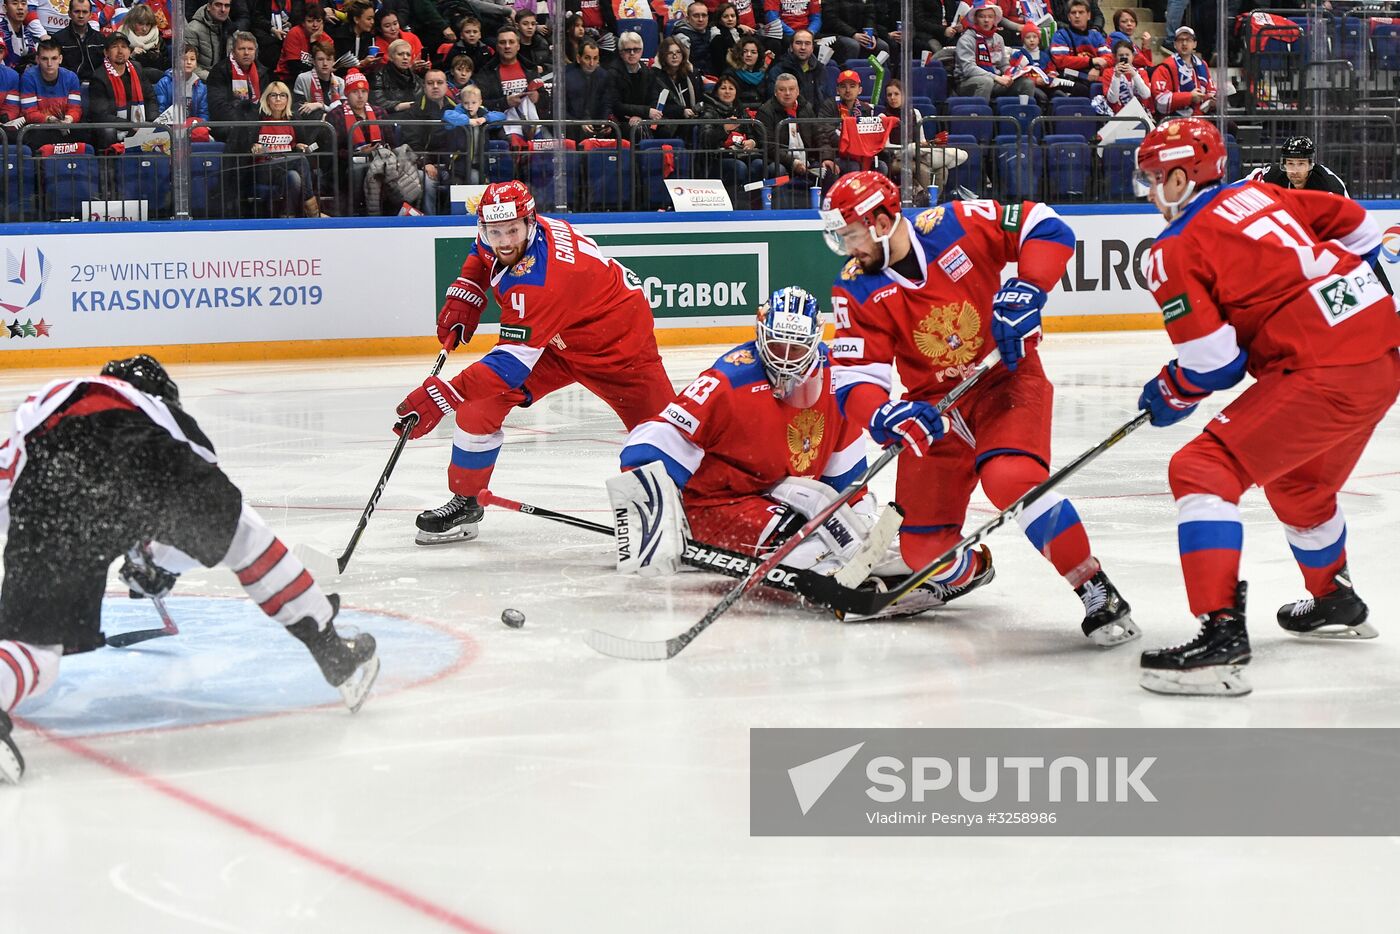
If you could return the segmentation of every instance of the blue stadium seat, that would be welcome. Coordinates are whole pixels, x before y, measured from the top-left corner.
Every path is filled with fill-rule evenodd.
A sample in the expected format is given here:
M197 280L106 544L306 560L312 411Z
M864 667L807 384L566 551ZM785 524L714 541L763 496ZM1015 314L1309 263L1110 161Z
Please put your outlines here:
M1340 19L1337 26L1336 43L1336 57L1355 63L1360 61L1363 48L1368 36L1365 22L1359 18L1347 16Z
M1088 99L1067 97L1051 99L1051 118L1045 122L1047 134L1070 134L1078 136L1091 143L1097 135L1102 119Z
M848 62L845 70L854 70L860 77L862 94L867 95L873 90L874 82L874 71L868 62L861 60L853 60L855 64Z
M1136 200L1132 182L1136 166L1137 141L1116 141L1105 147L1103 158L1103 170L1105 174L1107 197L1113 201Z
M827 97L836 97L836 83L840 68L833 62L829 62L825 67L825 71L823 81L823 90ZM770 71L770 86L774 77Z
M948 131L953 134L974 136L982 145L990 144L994 135L995 125L994 115L990 106L979 98L955 98L949 100L949 110Z
M99 169L97 157L93 155L91 145L83 144L77 153L45 156L42 160L42 183L48 217L52 219L82 217L82 202L97 199L99 190Z
M671 206L671 200L666 188L666 177L663 173L665 160L664 148L670 146L672 151L673 167L670 177L690 178L690 165L691 153L685 150L685 143L678 138L642 140L637 147L637 163L636 168L644 197L643 208L653 209Z
M1400 24L1377 23L1374 28L1372 35L1374 58L1377 69L1387 71L1400 71Z
M1033 103L1022 104L1017 96L1007 96L995 99L997 116L1009 117L1016 120L1023 137L1030 138L1032 121L1041 116L1042 112L1039 106Z
M217 217L223 215L221 196L222 190L222 169L225 144L221 142L199 142L191 144L192 173L191 178L190 203L192 215L196 217Z
M936 113L936 106L933 99L925 96L915 95L910 95L910 101L911 105L923 112L931 114Z
M1227 133L1224 138L1227 152L1227 164L1225 181L1228 182L1237 180L1243 177L1242 153L1235 136Z
M964 150L968 155L968 160L960 166L950 172L945 187L950 191L958 187L966 188L979 197L983 197L982 160L982 149L976 136L949 133L947 146Z
M589 149L585 144L585 171L590 200L590 207L606 210L622 210L630 207L630 198L632 174L632 155L630 149L604 148Z
M3 145L4 172L4 209L6 221L13 221L34 219L33 207L39 190L37 167L38 163L28 146Z
M947 71L941 63L934 62L926 66L914 66L911 70L910 93L916 96L927 97L936 103L948 99L948 78Z
M122 200L145 200L148 204L148 215L153 218L169 214L171 203L171 164L169 155L158 152L132 152L117 158L116 185L116 197Z
M995 154L997 169L996 197L1006 201L1037 200L1042 160L1042 148L1015 134L998 134L995 140Z
M563 140L563 150L546 149L530 152L528 156L529 164L529 183L539 204L553 204L554 180L561 172L565 179L566 198L571 205L575 202L580 174L580 157L575 150L574 140Z
M1093 162L1093 154L1090 145L1077 135L1047 135L1043 142L1047 180L1045 197L1049 200L1082 201L1089 191L1089 175Z
M485 154L485 175L489 183L509 181L514 178L515 166L513 157L510 152L509 144L503 140L490 140L487 144L487 150Z
M643 41L643 58L650 59L655 57L659 44L659 30L656 21L651 18L644 19L617 19L617 36L627 31L639 33Z

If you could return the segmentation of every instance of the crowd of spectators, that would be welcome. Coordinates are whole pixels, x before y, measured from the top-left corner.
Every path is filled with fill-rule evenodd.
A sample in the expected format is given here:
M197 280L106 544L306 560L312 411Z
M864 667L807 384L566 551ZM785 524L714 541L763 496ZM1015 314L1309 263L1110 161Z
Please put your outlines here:
M921 121L907 129L898 120L910 78L898 69L909 54L919 67L944 69L949 93L988 101L1009 96L1046 111L1057 97L1086 98L1101 114L1158 118L1211 112L1218 98L1193 27L1179 25L1187 7L1202 22L1201 2L1156 0L1171 32L1166 39L1140 30L1132 8L1117 9L1107 23L1097 0L981 0L914 3L913 22L900 21L900 0L693 0L568 0L563 35L552 37L546 15L554 0L146 0L128 7L102 0L68 0L68 25L49 35L25 0L3 0L0 99L9 138L31 123L22 140L32 148L66 142L119 152L126 133L112 129L85 131L80 124L168 122L181 101L189 120L214 124L203 136L251 158L259 186L277 189L309 216L331 209L380 212L401 199L428 213L442 212L449 182L482 182L482 155L494 141L519 154L522 178L530 151L547 148L624 148L649 137L676 140L695 153L694 172L722 179L739 207L757 204L746 183L786 174L795 197L858 168L900 172L908 164L920 189L939 182L961 157ZM339 191L319 177L324 156L309 160L325 137L337 142ZM188 17L183 48L171 49L170 12ZM562 89L567 126L550 125L554 91ZM639 20L655 24L656 50L648 55ZM307 119L326 123L325 136L287 127ZM552 75L554 41L563 42L564 75ZM416 186L396 183L416 171L422 183L416 199L400 198ZM868 60L870 69L852 70L849 59Z

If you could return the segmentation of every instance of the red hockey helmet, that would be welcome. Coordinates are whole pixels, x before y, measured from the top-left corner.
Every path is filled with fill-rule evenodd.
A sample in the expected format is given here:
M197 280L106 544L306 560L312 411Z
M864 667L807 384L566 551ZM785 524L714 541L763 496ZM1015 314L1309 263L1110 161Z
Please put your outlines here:
M848 255L849 251L841 230L852 224L860 224L870 229L871 236L880 242L889 238L880 238L873 230L876 209L882 208L898 221L901 217L901 204L899 191L891 180L882 174L871 171L861 171L844 175L827 190L820 213L828 246L839 255Z
M532 241L536 225L535 202L528 186L517 180L489 184L483 193L477 209L477 233L479 243L494 254L498 245L505 249L504 244L514 240L508 226L518 220L523 222L525 229L521 246ZM488 225L503 225L494 229L494 235Z
M1158 203L1175 215L1201 186L1212 184L1222 180L1226 170L1227 153L1223 138L1215 124L1198 116L1167 121L1148 133L1138 148L1136 181L1144 188L1155 191ZM1185 193L1176 202L1166 203L1161 186L1171 172L1179 168L1185 172L1188 182Z

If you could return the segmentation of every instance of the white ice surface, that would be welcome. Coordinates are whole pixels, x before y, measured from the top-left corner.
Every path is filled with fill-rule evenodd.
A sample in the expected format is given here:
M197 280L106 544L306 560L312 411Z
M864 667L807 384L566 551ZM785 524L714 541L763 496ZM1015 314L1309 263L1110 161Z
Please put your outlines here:
M1273 609L1303 592L1280 527L1257 491L1243 502L1255 656L1247 699L1188 699L1151 696L1135 685L1137 651L1193 634L1180 580L1165 463L1224 401L1221 393L1185 425L1139 431L1068 485L1104 566L1133 605L1145 640L1108 652L1079 634L1080 602L1013 528L994 537L996 584L926 623L850 626L747 600L671 663L630 663L597 656L579 641L587 627L662 639L695 622L729 585L695 573L660 582L615 577L608 539L527 516L490 511L478 542L432 549L413 545L413 514L444 501L450 425L408 448L347 574L334 586L350 606L401 614L454 632L465 664L434 680L373 695L357 717L329 706L212 725L53 739L18 728L30 769L22 788L0 788L0 933L159 932L702 931L1113 931L1394 929L1400 852L1396 839L749 838L748 728L760 726L1206 726L1400 726L1400 577L1394 569L1400 441L1394 414L1384 423L1343 494L1353 573L1383 638L1362 644L1312 645L1286 637L1272 622ZM340 551L392 447L391 408L427 371L427 359L173 366L187 405L215 442L226 470L285 538ZM571 388L511 416L493 488L505 495L606 522L604 483L624 435L611 412L584 391ZM1052 335L1043 352L1056 389L1055 453L1061 464L1131 416L1140 386L1171 354L1164 336L1156 334ZM0 374L0 410L58 373L11 370ZM182 636L163 641L170 667L196 664L201 622L187 618ZM681 386L723 348L667 350L667 368ZM189 573L176 593L237 596L231 574ZM527 613L522 631L498 622L506 606ZM990 514L979 493L971 522ZM287 675L320 680L310 664Z

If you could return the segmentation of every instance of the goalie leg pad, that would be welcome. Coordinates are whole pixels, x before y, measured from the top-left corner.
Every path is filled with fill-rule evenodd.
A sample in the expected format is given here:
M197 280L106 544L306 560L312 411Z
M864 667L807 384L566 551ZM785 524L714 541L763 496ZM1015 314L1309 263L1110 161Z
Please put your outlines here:
M818 528L790 552L784 563L791 568L811 570L820 574L829 574L838 571L860 555L875 522L874 498L867 494L854 505L843 505ZM786 479L773 488L769 495L810 519L826 507L840 494L825 484L808 478L792 477Z
M660 462L653 462L610 478L606 484L613 513L618 572L647 576L673 574L679 571L689 531L679 491Z

